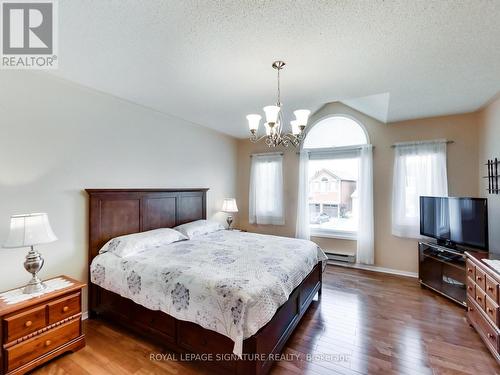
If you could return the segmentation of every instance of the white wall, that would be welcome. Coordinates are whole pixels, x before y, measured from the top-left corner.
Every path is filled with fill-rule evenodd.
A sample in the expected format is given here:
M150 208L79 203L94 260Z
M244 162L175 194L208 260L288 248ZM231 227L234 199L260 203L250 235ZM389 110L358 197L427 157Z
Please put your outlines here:
M5 242L11 213L47 212L54 230L59 239L56 243L39 246L46 262L41 274L42 279L65 273L83 281L87 280L88 206L84 188L155 187L208 187L208 216L223 220L223 214L218 213L224 197L235 196L237 143L235 139L208 129L53 77L41 72L1 71L0 76L0 245ZM24 285L30 277L22 265L27 249L0 249L0 291Z

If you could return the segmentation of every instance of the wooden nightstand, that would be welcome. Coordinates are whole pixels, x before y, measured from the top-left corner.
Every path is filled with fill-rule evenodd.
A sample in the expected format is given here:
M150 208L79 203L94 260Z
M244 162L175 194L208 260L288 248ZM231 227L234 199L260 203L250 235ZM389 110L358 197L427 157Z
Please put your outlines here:
M65 276L61 276L44 282L53 291L25 300L18 300L23 297L18 289L0 294L0 336L1 340L0 361L0 374L5 375L23 374L65 352L79 350L85 346L85 339L82 329L81 294L85 284Z

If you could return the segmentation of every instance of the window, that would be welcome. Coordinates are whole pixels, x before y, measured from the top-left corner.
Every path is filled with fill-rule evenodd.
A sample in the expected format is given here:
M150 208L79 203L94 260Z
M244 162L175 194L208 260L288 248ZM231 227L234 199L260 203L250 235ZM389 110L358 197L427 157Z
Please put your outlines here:
M311 128L308 132L303 144L303 149L310 149L327 148L349 146L367 144L368 142L366 134L363 128L355 121L347 117L339 116L335 116L320 121Z
M283 158L282 154L274 153L268 153L266 154L256 154L252 155L249 196L249 222L253 224L265 224L284 225L283 199L283 179L282 162Z
M339 181L332 181L330 189L330 191L335 192L339 191Z
M325 193L326 192L328 191L328 179L324 177L321 180L321 192Z
M311 153L309 165L309 179L313 181L318 173L327 173L333 176L331 183L324 176L321 180L321 189L317 190L311 190L308 197L309 205L316 207L315 211L311 210L310 218L310 224L312 235L325 235L354 238L358 228L358 210L356 191L359 167L359 156L355 153L350 155L343 153L336 155L334 153L326 158L315 159L315 155Z
M356 239L358 230L359 216L358 181L360 157L359 146L369 143L364 129L357 122L347 117L335 116L320 121L312 127L305 138L303 147L309 151L308 175L310 189L308 196L310 233L314 236L331 237L349 239Z
M392 233L397 236L412 238L420 238L420 196L448 196L446 158L446 141L442 140L396 144L395 153L393 184L392 221Z
M315 181L312 183L313 187L311 190L315 192L319 192L320 190L320 183L319 181Z

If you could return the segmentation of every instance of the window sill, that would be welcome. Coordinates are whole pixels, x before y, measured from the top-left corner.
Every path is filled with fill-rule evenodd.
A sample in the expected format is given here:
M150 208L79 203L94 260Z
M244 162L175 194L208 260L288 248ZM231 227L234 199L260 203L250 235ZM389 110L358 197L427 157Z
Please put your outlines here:
M311 237L329 238L356 241L357 239L357 232L341 231L313 228L315 229L311 229Z

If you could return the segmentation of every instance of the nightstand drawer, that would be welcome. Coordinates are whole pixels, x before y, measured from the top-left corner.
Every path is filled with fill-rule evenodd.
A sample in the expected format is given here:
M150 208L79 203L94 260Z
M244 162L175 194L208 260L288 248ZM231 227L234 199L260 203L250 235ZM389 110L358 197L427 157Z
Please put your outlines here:
M46 314L45 305L41 305L41 306L19 313L7 316L3 319L5 331L5 342L8 343L38 330L46 326Z
M48 304L49 324L52 324L77 314L81 312L81 297L80 293L64 297Z
M26 341L5 349L8 371L11 371L39 357L56 349L60 346L80 336L80 320L77 319L34 337Z

